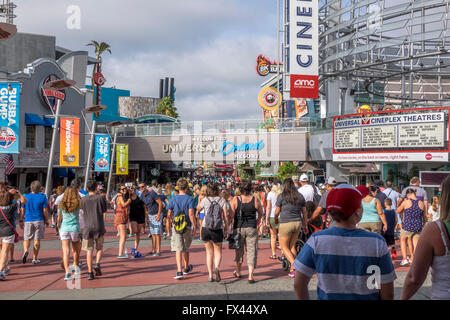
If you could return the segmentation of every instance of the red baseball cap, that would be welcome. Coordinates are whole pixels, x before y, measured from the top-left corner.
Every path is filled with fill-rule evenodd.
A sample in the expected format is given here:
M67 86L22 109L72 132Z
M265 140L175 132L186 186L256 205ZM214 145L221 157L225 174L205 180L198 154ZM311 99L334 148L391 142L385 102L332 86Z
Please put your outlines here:
M331 190L327 196L326 205L326 210L332 210L332 209L340 211L345 217L349 217L357 211L361 205L361 200L369 194L369 190L366 186L362 186L354 187L350 185L346 184L341 184Z

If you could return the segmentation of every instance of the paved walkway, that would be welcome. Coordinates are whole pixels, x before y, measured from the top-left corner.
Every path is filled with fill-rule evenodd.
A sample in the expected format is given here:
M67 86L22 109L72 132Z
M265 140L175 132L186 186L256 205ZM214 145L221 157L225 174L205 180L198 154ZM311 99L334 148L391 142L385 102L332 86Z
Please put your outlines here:
M282 268L279 260L270 260L270 245L268 240L259 241L258 264L255 274L256 284L247 284L247 267L244 261L241 280L234 278L232 273L235 269L234 258L234 251L224 247L221 268L222 283L207 283L208 274L205 262L205 251L201 241L195 239L191 248L191 262L194 266L193 272L182 280L173 280L176 270L174 253L170 252L170 244L168 240L163 241L161 258L147 255L151 249L151 241L146 237L142 239L140 251L145 254L144 258L124 260L117 259L118 238L112 224L112 215L108 215L104 254L102 261L102 276L92 281L87 280L87 271L85 263L82 269L80 289L68 290L67 283L63 280L64 272L60 267L61 259L61 246L54 229L46 228L46 240L42 241L39 257L41 263L37 265L31 264L32 255L31 251L27 264L22 264L22 242L16 243L15 264L11 264L11 272L6 281L0 283L0 299L165 299L185 299L232 300L265 299L284 300L295 299L293 288L293 281ZM399 267L400 258L394 261L398 278L395 283L395 295L398 300L408 267ZM429 276L420 292L416 294L415 299L430 299L430 281ZM310 294L312 299L316 299L316 277L310 282ZM127 248L133 247L134 238L127 240ZM82 251L82 260L85 261L85 253Z

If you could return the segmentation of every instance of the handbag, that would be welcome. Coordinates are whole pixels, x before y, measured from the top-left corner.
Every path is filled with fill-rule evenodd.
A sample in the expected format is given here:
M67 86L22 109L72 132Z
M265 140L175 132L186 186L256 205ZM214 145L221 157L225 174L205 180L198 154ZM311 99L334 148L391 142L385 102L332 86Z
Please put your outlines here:
M16 243L19 242L19 236L15 229L10 222L6 217L2 209L0 207L0 210L3 216L12 229L13 229L15 236L14 242Z
M241 248L241 237L240 232L239 234L235 228L233 231L234 232L229 234L227 239L229 243L229 249L233 249L237 250ZM238 199L239 211L241 222L242 220L242 216L241 203L239 198Z

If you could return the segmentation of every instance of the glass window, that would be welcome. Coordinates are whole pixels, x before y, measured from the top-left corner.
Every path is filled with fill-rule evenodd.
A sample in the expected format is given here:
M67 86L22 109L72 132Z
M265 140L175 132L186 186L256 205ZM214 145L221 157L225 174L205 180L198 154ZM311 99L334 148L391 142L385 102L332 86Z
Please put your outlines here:
M35 148L36 146L36 126L34 125L26 125L26 148Z
M53 128L51 127L45 127L45 134L44 138L45 142L44 147L46 149L50 149L51 147L52 140Z

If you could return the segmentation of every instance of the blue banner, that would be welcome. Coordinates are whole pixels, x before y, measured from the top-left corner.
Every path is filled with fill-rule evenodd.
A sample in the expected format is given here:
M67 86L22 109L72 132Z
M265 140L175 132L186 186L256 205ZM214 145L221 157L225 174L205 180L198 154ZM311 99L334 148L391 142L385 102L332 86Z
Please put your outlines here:
M20 91L21 87L20 83L0 83L0 153L19 153L19 119L20 111L19 113Z
M95 165L94 172L109 172L110 168L110 139L109 135L95 135Z

